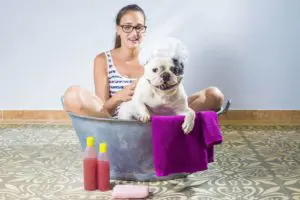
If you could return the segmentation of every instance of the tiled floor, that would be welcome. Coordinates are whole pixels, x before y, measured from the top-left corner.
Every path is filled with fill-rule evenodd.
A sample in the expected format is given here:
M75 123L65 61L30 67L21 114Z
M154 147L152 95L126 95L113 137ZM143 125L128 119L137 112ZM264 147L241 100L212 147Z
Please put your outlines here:
M232 199L288 199L300 199L300 126L237 126L223 125L224 142L215 148L216 161L212 163L207 171L194 174L185 179L158 182L138 183L149 185L153 193L152 199ZM70 125L54 124L21 124L17 125L11 124L1 124L0 129L0 199L36 199L111 199L110 192L102 193L98 191L92 192L85 192L82 186L82 168L81 151L77 137Z

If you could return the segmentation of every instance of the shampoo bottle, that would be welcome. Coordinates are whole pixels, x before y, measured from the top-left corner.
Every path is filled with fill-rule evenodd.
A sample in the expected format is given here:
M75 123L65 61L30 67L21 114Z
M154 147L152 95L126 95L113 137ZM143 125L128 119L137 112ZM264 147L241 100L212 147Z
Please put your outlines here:
M86 144L86 148L84 154L84 164L83 168L84 174L84 189L89 191L98 189L97 188L97 159L96 150L94 146L94 138L92 137L87 137Z
M106 143L100 143L99 146L99 152L97 162L97 177L98 187L99 191L107 191L111 189L110 186L110 165L109 158L107 152L107 147Z

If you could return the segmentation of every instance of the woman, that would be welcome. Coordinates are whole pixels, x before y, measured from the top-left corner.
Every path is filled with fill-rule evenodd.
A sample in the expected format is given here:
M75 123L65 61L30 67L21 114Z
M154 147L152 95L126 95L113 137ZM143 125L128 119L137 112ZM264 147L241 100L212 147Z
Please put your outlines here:
M118 110L118 106L123 102L131 100L138 78L142 76L144 71L138 60L138 56L140 49L140 45L147 27L146 26L146 17L144 12L136 3L122 8L117 15L116 20L116 31L115 48L109 51L100 53L94 60L94 74L95 94L78 86L73 86L67 89L64 95L64 104L65 110L78 114L99 117L106 117L115 116ZM218 88L214 87L209 87L198 92L187 98L190 107L197 112L205 110L218 110L224 102L224 96Z

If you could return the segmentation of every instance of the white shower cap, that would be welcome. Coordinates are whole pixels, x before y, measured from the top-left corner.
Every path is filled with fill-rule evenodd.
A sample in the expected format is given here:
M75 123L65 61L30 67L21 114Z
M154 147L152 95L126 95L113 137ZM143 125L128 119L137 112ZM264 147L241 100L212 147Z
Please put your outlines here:
M139 57L139 61L141 65L145 65L149 60L155 57L169 57L178 59L181 62L185 65L187 63L188 59L188 53L187 48L179 39L172 37L167 37L154 44L148 43L148 45L143 45Z

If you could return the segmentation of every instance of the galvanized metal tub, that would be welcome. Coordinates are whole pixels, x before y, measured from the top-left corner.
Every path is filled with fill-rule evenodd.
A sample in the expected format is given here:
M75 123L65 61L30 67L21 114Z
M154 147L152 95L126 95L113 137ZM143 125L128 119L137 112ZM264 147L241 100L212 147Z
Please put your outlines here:
M110 172L111 179L142 181L161 180L167 180L186 176L188 174L176 174L164 177L157 177L155 174L153 162L152 141L151 122L145 124L134 120L121 120L110 118L98 118L78 115L68 112L72 122L72 125L79 139L82 149L84 150L86 146L86 138L92 135L95 139L95 144L97 148L100 142L106 142L111 165ZM228 100L226 107L218 112L219 115L226 112L229 107L230 102Z

